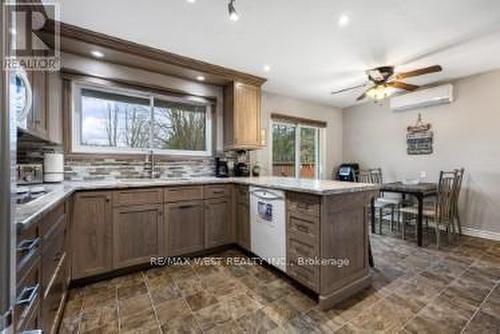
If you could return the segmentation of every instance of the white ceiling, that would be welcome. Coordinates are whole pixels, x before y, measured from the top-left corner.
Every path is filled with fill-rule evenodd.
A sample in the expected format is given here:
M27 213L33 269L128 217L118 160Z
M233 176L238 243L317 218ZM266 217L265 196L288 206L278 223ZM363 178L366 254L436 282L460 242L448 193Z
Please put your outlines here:
M335 96L330 96L330 91L361 83L365 80L364 69L389 64L398 65L397 69L406 70L437 64L443 65L444 72L407 81L414 83L423 84L460 77L500 68L500 0L377 0L236 0L236 6L242 18L236 23L228 19L227 0L197 0L194 4L183 0L56 0L60 3L61 21L118 37L268 78L264 90L340 107L352 105L362 90ZM350 19L350 24L342 28L338 25L339 17L346 13ZM267 74L263 69L265 64L273 68Z

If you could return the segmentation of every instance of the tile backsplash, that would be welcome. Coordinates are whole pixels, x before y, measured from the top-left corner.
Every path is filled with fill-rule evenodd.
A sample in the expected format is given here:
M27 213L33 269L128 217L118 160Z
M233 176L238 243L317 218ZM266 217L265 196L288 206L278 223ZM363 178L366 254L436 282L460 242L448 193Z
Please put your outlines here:
M145 169L144 157L139 155L137 159L96 158L83 159L79 157L73 160L70 156L65 158L65 178L72 181L93 180L123 179L130 178L143 178L148 177L148 173ZM215 175L215 163L211 157L206 159L184 160L160 160L155 161L155 173L156 177L165 178L193 177L206 177Z
M145 155L139 155L135 158L120 159L115 158L88 156L81 156L73 157L68 154L65 158L65 179L71 181L94 180L102 180L132 178L143 178L148 177L148 173L145 169ZM162 178L199 177L215 176L215 163L213 158L188 159L184 160L178 158L174 160L162 159L155 158L155 176ZM34 163L43 164L44 153L55 152L63 152L62 146L44 141L24 133L20 133L18 138L17 155L17 162L29 164Z

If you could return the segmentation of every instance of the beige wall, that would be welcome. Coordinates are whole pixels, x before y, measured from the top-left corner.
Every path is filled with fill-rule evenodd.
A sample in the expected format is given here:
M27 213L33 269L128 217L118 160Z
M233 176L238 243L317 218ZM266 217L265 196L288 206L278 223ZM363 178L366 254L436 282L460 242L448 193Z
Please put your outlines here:
M272 93L263 92L262 99L262 126L266 131L267 136L266 140L267 146L263 150L257 151L252 155L252 162L258 162L262 167L262 175L270 175L272 170L271 159L271 150L269 144L271 140L271 134L269 130L270 118L271 113L276 113L324 121L327 122L328 126L325 131L325 137L323 150L325 158L323 161L323 178L330 178L333 167L339 164L342 159L342 111L339 109L289 97Z
M467 170L460 206L464 226L477 230L495 232L489 236L498 237L500 232L500 70L462 79L454 83L456 100L453 104L403 112L390 111L387 103L380 105L369 103L349 108L344 111L344 160L359 161L363 167L382 167L386 180L399 180L406 176L419 176L421 172L426 172L428 181L436 181L440 170L463 167ZM418 112L422 114L424 122L432 123L434 134L434 154L426 156L407 156L405 140L406 128L417 120Z

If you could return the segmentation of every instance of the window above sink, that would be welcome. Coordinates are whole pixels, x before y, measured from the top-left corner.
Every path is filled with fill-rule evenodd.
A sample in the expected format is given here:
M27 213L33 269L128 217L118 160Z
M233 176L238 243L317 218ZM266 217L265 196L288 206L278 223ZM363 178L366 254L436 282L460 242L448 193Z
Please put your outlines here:
M207 100L196 97L180 97L161 95L129 89L105 87L91 84L74 82L73 87L73 102L72 151L76 153L108 153L112 154L129 153L143 154L153 149L156 155L212 156L212 104Z

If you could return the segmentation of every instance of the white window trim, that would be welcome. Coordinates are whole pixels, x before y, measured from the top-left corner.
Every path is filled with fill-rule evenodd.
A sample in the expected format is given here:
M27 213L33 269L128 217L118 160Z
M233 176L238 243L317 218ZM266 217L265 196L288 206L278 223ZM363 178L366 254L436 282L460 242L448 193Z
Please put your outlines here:
M143 154L152 151L157 155L203 157L210 157L213 155L212 138L212 103L203 98L193 96L184 98L166 95L143 92L131 89L119 88L110 88L106 86L99 85L80 82L72 82L72 101L71 106L72 120L71 151L75 153L114 154ZM187 102L200 105L206 107L206 120L205 127L206 149L203 151L181 150L145 148L102 147L98 147L81 145L81 130L82 124L81 101L81 93L82 89L91 89L106 92L147 99L150 99L151 118L154 112L153 104L155 98L163 100L181 102Z
M324 175L326 156L326 129L324 128L311 126L298 123L294 123L282 122L270 120L269 124L270 128L270 138L268 146L269 146L269 155L270 169L271 176L273 171L273 124L286 125L292 125L296 127L295 136L295 178L299 178L300 172L300 154L296 154L300 151L300 128L310 128L317 129L318 133L317 145L319 146L316 150L316 164L315 179L322 179Z

